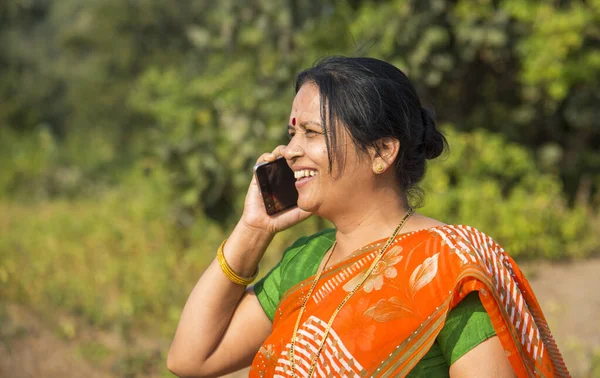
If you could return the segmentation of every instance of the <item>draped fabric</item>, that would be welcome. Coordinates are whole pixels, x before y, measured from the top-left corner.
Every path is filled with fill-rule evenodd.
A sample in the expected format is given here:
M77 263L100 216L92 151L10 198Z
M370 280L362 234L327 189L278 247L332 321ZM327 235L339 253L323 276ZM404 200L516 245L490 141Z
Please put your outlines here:
M476 229L466 226L441 226L398 236L393 242L365 282L340 311L333 324L322 351L316 361L315 377L405 377L432 346L444 324L448 312L470 293L476 291L493 324L496 333L514 370L519 377L570 377L539 306L528 283L512 259L489 237ZM386 240L380 240L363 247L345 260L326 269L307 303L305 312L298 329L295 351L296 373L301 377L307 377L311 362L321 344L331 314L361 278L376 257ZM267 339L254 359L250 373L251 377L286 377L291 375L290 354L290 342L299 311L314 278L310 277L288 290L281 299L274 316L272 333Z

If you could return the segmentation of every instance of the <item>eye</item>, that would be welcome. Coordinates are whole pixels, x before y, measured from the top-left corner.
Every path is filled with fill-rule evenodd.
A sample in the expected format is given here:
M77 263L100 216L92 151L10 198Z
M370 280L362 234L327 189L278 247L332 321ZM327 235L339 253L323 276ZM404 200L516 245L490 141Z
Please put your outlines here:
M310 138L310 137L314 137L322 134L322 132L315 130L310 129L306 129L305 132L306 136Z
M289 140L291 140L294 136L296 132L295 128L292 126L288 125L287 128L287 135ZM295 119L294 120L295 122Z

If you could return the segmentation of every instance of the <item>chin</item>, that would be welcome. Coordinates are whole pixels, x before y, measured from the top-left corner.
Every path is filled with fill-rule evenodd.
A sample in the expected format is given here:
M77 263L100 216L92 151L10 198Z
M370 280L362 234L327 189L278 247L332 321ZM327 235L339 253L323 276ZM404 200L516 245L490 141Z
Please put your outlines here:
M299 199L297 204L300 209L311 213L316 215L320 215L318 211L320 206L316 203L311 201L304 201L301 199Z

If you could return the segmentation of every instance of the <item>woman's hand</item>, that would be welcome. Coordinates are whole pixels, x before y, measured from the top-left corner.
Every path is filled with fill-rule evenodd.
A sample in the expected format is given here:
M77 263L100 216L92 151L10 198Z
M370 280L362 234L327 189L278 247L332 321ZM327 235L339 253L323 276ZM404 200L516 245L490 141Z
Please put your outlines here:
M308 218L312 214L296 207L281 213L271 216L267 214L265 208L259 186L255 175L254 174L245 199L244 210L240 221L247 227L273 235L280 231L284 230ZM282 156L282 150L287 146L281 145L275 148L272 152L261 155L257 161L257 164L265 162L271 162Z

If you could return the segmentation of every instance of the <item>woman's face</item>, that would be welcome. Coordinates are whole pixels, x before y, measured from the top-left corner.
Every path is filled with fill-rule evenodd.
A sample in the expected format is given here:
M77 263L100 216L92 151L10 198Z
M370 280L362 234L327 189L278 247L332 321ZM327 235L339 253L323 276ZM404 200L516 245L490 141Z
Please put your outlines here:
M333 157L332 172L329 171L329 163L325 136L321 121L319 88L314 84L306 83L300 89L294 99L288 125L288 132L291 140L282 152L289 165L295 173L296 179L296 186L299 195L298 206L302 209L328 218L351 204L354 198L364 195L369 183L373 181L373 174L371 160L367 154L361 154L354 145L348 132L342 125L338 125L338 129L336 141L337 146L331 151L338 151L338 155ZM338 162L343 163L341 168Z

